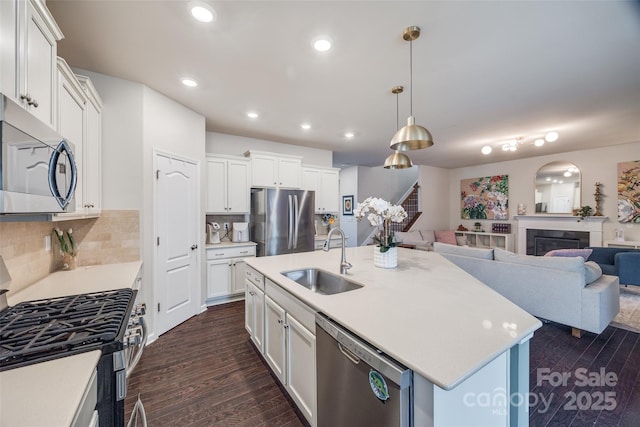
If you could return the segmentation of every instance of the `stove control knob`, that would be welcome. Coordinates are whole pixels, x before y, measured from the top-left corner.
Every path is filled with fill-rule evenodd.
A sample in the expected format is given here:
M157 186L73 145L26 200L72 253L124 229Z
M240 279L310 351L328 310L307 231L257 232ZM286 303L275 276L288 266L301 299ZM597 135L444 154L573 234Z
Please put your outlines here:
M140 303L142 304L137 304L133 309L133 313L134 313L139 316L142 316L146 314L146 304L144 303Z

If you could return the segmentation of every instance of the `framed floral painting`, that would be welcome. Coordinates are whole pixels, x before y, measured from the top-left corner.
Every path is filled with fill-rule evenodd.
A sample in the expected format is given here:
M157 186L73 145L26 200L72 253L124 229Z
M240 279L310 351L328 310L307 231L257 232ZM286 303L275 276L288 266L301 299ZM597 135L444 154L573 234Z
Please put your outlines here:
M504 220L508 219L508 175L491 176L467 179L461 180L461 219L477 219Z
M618 221L622 223L640 223L640 160L637 161L623 162L617 164L618 174Z

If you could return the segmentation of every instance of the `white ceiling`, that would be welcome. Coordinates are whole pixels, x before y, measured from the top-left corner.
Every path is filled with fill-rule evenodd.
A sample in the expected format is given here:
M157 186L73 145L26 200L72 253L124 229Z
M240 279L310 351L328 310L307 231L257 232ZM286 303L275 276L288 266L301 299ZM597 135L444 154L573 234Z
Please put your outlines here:
M405 93L399 96L401 127L409 114L409 43L401 39L403 30L413 24L422 28L421 37L413 43L413 111L417 123L431 130L436 144L431 148L408 152L414 163L449 168L640 141L640 6L638 2L599 1L260 1L208 1L217 10L217 21L206 25L191 18L186 1L48 0L47 4L66 37L59 45L59 54L73 66L142 83L206 116L206 130L334 151L334 165L380 165L391 152L387 146L396 128L396 100L390 89L395 85L405 85ZM311 42L317 35L329 35L334 43L330 52L318 53L311 48ZM559 140L536 149L531 142L550 129L560 132ZM525 143L516 153L503 153L499 148L503 141L522 135ZM198 88L187 88L179 82L186 75L200 82ZM490 156L482 156L479 149L488 143L495 148ZM261 113L259 119L249 120L245 114L249 109ZM357 135L349 141L342 134L351 129ZM299 125L306 120L313 129L304 132Z

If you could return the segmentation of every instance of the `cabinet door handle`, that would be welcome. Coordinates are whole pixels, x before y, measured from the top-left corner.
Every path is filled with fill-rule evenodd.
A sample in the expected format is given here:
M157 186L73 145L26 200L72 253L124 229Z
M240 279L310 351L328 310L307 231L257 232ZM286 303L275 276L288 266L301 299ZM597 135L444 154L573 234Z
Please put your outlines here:
M215 256L222 256L225 254L223 253L216 253Z
M283 320L282 319L278 319L278 323L281 324L283 323Z
M196 245L195 243L194 245L192 245L190 249L192 250L192 251L197 249L198 247L197 243Z

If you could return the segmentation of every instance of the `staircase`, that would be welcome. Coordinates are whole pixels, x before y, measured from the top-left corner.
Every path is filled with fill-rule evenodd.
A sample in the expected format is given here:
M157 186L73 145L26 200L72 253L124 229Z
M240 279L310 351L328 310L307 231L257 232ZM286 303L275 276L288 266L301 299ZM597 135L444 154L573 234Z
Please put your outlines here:
M402 231L400 232L409 231L420 216L422 212L418 211L419 207L419 187L418 183L415 183L411 190L399 204L404 208L407 213L407 218L402 222L399 223L391 222L391 231L393 232Z

